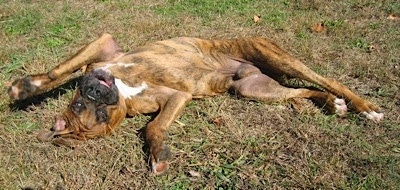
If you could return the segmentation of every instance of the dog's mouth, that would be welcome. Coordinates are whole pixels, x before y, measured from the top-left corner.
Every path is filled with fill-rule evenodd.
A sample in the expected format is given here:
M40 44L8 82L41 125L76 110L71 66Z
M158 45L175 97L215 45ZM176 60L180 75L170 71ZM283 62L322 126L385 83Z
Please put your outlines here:
M96 78L99 80L100 84L101 84L109 88L110 88L110 87L112 83L109 82L111 81L107 81L101 78Z
M112 88L110 87L115 84L115 80L113 76L109 74L106 72L104 73L107 73L108 74L100 74L104 72L96 72L93 74L95 74L94 77L99 81L101 85L103 85L108 88Z
M89 73L89 76L92 76L99 81L100 84L103 85L108 88L112 88L110 87L115 84L115 79L111 74L111 73L105 70L101 69L96 69Z

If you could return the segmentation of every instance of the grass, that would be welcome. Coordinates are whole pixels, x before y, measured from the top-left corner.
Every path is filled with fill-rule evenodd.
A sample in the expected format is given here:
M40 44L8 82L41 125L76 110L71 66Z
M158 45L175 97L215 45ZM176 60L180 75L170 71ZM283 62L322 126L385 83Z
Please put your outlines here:
M400 189L400 97L399 93L400 73L400 21L385 19L390 14L399 13L400 4L397 0L360 1L350 0L325 2L300 0L258 1L245 0L235 1L230 0L142 1L58 1L54 2L30 1L0 1L0 86L2 90L0 101L0 189L17 189L29 187L38 189L281 189ZM165 176L156 177L150 173L140 133L151 116L143 115L125 120L123 126L110 136L91 140L79 148L74 150L38 142L35 137L39 130L50 128L55 115L65 108L72 93L72 88L66 87L48 97L37 97L28 101L23 109L10 102L6 94L7 87L13 79L29 74L44 72L67 58L84 45L98 37L103 32L111 32L126 50L154 41L180 36L189 36L205 38L227 38L257 36L269 37L301 59L317 72L341 81L362 96L380 106L385 114L385 120L377 125L351 112L344 118L324 114L309 102L301 100L269 104L237 98L229 94L191 102L180 119L170 127L168 143L174 154L169 172ZM326 32L315 33L310 30L311 25L323 21ZM261 22L255 23L251 20L256 14L261 15ZM213 122L220 117L220 123Z

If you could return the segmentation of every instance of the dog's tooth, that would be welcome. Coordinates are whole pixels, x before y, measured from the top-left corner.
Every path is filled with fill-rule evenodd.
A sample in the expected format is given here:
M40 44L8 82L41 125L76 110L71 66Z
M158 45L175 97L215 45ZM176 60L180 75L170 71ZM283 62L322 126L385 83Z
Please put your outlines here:
M92 100L97 100L95 98L89 95L87 95L88 98Z

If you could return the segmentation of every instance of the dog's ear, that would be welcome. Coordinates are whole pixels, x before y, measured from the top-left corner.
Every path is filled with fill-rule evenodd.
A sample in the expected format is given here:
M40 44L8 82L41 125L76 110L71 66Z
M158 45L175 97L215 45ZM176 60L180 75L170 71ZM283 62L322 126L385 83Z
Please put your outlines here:
M41 142L47 142L52 141L55 136L55 131L51 131L45 130L47 131L43 131L39 132L38 136L37 134L37 139Z
M81 144L82 144L83 141L76 139L73 138L77 136L71 135L66 136L68 137L58 138L57 138L53 140L53 144L60 146L66 146L70 148L76 148Z
M49 131L47 130L39 132L38 136L37 134L37 139L41 142L45 142L52 141L55 136L58 135L58 132L61 131L65 130L66 124L66 122L63 116L61 115L57 115L55 119L56 120L52 130Z
M56 131L60 131L65 129L66 127L66 121L63 115L57 115L55 118L55 122L53 126L53 130Z

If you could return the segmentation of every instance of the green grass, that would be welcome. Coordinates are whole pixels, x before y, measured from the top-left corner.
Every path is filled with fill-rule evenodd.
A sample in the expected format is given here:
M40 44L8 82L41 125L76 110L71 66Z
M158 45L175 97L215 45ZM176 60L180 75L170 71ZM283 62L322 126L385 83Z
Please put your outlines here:
M227 0L145 1L57 1L53 2L31 1L0 1L0 86L3 91L0 96L0 189L19 189L24 186L37 189L262 189L400 189L400 120L399 115L400 51L399 22L385 19L389 14L399 13L400 4L397 0L359 1L350 0L325 2L301 0L295 1L282 0L276 1ZM190 36L212 39L258 36L269 37L301 59L317 72L340 81L362 96L380 106L385 114L385 121L376 124L350 112L343 119L333 115L325 115L310 102L301 100L266 104L262 102L241 99L229 94L191 102L177 122L171 126L167 142L174 154L170 169L166 175L156 177L149 172L141 130L151 118L148 114L127 119L115 133L107 137L90 140L79 148L74 150L36 141L36 135L40 130L52 128L55 115L65 109L74 89L66 88L66 93L46 98L38 103L39 97L26 102L26 109L17 109L7 96L7 87L13 79L29 74L43 73L70 56L86 44L100 36L104 32L112 33L124 49L128 50L147 43L178 36ZM310 26L321 21L328 31L320 33L311 32ZM252 19L257 14L261 15L261 22L255 24ZM212 122L218 117L222 118L221 124L217 125ZM292 84L309 85L292 79Z
M183 14L190 14L196 17L200 17L206 21L210 21L213 17L224 16L234 13L233 14L242 16L250 12L256 12L257 1L247 0L226 0L212 1L190 0L186 1L172 0L168 0L166 5L160 6L157 10L156 8L156 13L171 17L181 16Z
M6 33L6 34L11 35L26 35L33 30L39 25L40 25L41 19L42 17L40 12L39 12L35 9L21 9L18 13L11 16L6 20L4 26L3 26Z
M230 19L232 16L240 21L241 25L246 26L254 25L253 20L252 22L253 15L263 15L262 19L275 28L281 27L287 20L287 16L288 12L280 10L281 7L288 7L288 1L275 1L275 3L268 3L251 0L224 0L212 1L190 0L184 1L174 0L170 0L158 7L155 12L169 18L184 17L191 16L200 19L204 26L215 26L215 22L221 19Z

